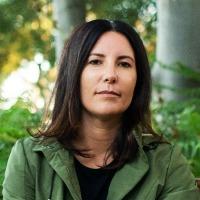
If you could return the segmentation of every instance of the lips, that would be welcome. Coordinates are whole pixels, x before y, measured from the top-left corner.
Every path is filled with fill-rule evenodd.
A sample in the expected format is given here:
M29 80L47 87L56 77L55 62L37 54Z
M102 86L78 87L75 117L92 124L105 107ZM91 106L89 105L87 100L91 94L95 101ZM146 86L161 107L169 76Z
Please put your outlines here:
M120 93L119 93L115 91L112 91L105 90L101 91L95 93L97 94L106 94L110 95L121 96Z

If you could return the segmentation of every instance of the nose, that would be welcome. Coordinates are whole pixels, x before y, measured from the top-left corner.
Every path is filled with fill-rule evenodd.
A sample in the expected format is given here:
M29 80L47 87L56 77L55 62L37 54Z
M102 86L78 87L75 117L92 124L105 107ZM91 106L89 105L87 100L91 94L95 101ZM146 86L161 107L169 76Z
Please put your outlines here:
M117 81L117 77L115 76L107 76L109 77L105 78L104 82L106 82L110 84L112 84L116 82Z
M104 72L104 80L103 78L104 82L111 84L116 83L118 80L118 76L116 70L114 66L107 66L107 67Z

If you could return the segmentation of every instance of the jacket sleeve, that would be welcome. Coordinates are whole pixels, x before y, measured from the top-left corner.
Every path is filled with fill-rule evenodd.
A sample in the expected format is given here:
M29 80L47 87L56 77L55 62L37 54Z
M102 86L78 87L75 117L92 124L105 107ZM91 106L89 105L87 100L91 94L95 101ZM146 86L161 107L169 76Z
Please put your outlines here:
M12 149L11 153L8 160L7 167L5 173L5 177L3 183L3 200L33 200L35 199L34 194L34 184L33 180L34 180L31 174L30 169L27 158L27 156L24 149L23 140L18 140Z
M192 174L188 164L185 158L181 153L180 149L174 146L171 155L170 163L168 167L167 177L166 178L166 182L162 192L158 200L186 200L190 199L195 200L200 200L200 191L196 186L194 177Z

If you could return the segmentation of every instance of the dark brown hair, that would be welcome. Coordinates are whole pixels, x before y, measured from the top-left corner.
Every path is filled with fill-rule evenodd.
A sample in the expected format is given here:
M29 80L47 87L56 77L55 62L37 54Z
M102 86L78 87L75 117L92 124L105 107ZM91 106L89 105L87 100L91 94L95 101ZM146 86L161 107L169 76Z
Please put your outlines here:
M73 142L77 135L77 131L80 123L82 107L80 99L80 76L90 53L95 44L102 34L109 31L114 31L123 34L129 41L135 53L137 78L133 99L130 105L123 115L121 128L118 135L110 148L111 153L114 157L115 168L116 167L122 166L124 162L133 159L138 149L138 145L132 132L134 130L138 132L138 134L147 133L154 134L151 125L150 107L151 87L150 69L145 49L142 41L136 31L129 25L121 21L112 21L98 19L83 24L75 30L65 44L64 47L59 65L59 70L57 79L54 90L54 104L50 122L44 131L40 131L39 135L48 136L46 137L55 136L64 145L66 149L72 150L76 153L82 154L84 157L84 153L80 150L73 147Z

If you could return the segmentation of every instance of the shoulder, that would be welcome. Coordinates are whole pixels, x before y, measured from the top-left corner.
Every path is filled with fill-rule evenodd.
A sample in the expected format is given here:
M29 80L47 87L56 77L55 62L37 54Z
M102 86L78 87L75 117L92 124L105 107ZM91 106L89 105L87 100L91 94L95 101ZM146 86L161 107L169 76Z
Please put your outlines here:
M27 138L22 138L17 140L14 145L11 152L12 152L12 153L17 151L19 152L30 151L38 144L39 144L40 141L39 138L29 137L25 137Z
M3 184L3 195L5 199L33 199L32 194L33 197L34 189L32 186L34 185L34 174L29 161L27 160L32 160L34 156L30 155L31 150L33 145L31 137L26 139L21 139L17 140L11 151L7 164ZM29 182L24 181L26 177Z
M31 137L22 138L17 140L13 147L12 151L16 149L16 150L20 150L20 149L28 153L29 152L33 152L42 151L44 149L59 146L60 148L61 144L57 141L57 138L53 137L49 138L41 137L33 137L29 136Z
M161 158L159 161L167 159L167 160L171 160L174 157L179 157L179 156L183 157L185 161L187 161L186 160L182 154L181 151L180 147L176 145L171 143L165 139L161 137L156 137L149 135L144 135L143 138L143 149L147 155L151 157L153 160L154 156L156 159Z
M33 166L39 164L42 158L43 159L44 157L41 153L45 150L47 150L55 146L55 147L59 147L61 146L59 142L58 142L56 138L47 138L37 137L39 138L31 137L25 137L27 138L22 138L17 140L12 149L8 160L8 167L12 165L13 162L16 167L20 168L20 166Z
M168 174L172 172L177 168L184 168L184 167L188 169L188 171L191 171L187 160L182 153L180 147L177 145L171 143L166 140L158 140L153 137L149 137L149 139L147 135L147 138L144 138L144 142L143 149L149 161L150 165L154 167L158 166L160 168L165 169Z
M16 162L18 159L19 163L20 164L24 164L22 163L28 160L28 159L33 158L33 151L35 147L39 144L39 139L37 139L32 137L28 137L26 138L22 138L17 140L12 148L9 158L8 162L11 163L13 161L14 161Z
M60 145L55 138L51 138L47 139L41 138L28 137L26 138L18 139L14 145L12 149L8 160L4 178L3 185L3 196L7 199L34 199L35 191L34 184L35 186L35 180L39 178L43 173L51 174L52 170L50 166L44 156L43 151L46 151L55 146L60 146Z
M32 138L33 137L27 137L29 138L18 139L12 148L9 158L8 163L12 163L12 161L14 161L16 165L16 162L17 160L19 165L24 163L24 156L26 157L27 152L31 152L34 145Z
M23 170L28 163L28 161L34 159L34 155L33 150L38 143L39 145L39 140L35 138L31 137L26 137L28 138L22 138L17 140L13 146L11 150L11 152L8 160L7 167L7 171L13 170L12 169L13 167ZM11 170L8 170L9 169Z
M159 184L163 188L160 194L162 198L166 197L171 196L175 199L176 195L182 197L187 194L194 194L198 195L197 187L195 184L195 178L192 173L190 167L189 163L183 155L179 146L172 144L168 142L159 142L155 140L151 140L147 139L144 145L144 151L148 159L150 167L150 174L155 177L159 180Z

